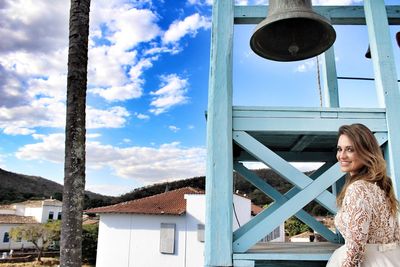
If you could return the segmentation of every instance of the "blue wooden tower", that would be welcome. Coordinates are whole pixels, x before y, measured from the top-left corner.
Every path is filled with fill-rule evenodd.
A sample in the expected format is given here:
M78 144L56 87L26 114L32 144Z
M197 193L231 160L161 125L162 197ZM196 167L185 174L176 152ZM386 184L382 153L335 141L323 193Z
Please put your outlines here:
M334 45L324 53L324 75L325 79L324 98L325 107L295 108L232 106L232 54L234 24L256 24L265 18L269 6L235 6L232 0L214 0L212 23L211 54L207 124L206 220L205 239L205 267L230 266L265 266L272 262L274 266L280 266L281 262L292 263L327 261L340 238L302 209L306 205L314 199L332 213L336 214L335 189L332 194L327 189L335 184L342 176L335 158L336 136L338 128L343 124L362 123L366 125L374 132L384 151L397 196L400 192L400 93L396 73L392 42L389 32L389 24L400 24L400 6L385 6L384 0L364 0L363 6L314 6L314 11L328 18L335 25L367 25L373 63L375 84L379 104L379 108L343 108L339 107L338 86L335 61ZM232 232L232 215L233 171L240 173L251 183L274 200L273 204L236 231ZM298 247L282 244L282 248L270 247L261 248L254 245L293 214L331 242L325 250L321 244ZM293 189L283 195L240 163L247 160L261 161L294 185ZM297 161L308 162L326 162L310 178L293 167L288 163ZM239 156L233 153L233 147L239 147L242 151Z

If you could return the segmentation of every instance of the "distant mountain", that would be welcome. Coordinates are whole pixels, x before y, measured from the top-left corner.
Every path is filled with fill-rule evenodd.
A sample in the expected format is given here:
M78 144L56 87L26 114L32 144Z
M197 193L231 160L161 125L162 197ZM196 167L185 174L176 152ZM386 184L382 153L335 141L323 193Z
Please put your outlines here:
M6 171L0 168L0 204L7 204L32 199L39 199L52 197L56 199L62 200L62 196L63 186L57 183L41 177L19 174ZM135 189L130 192L117 197L106 196L94 193L89 191L85 191L85 202L84 209L108 205L132 200L150 196L167 191L189 186L205 190L205 177L201 176L169 182L159 183ZM270 204L272 200L257 188L251 184L241 176L235 172L233 179L233 191L237 192L250 198L254 204L262 206ZM254 170L257 175L267 182L282 194L292 188L292 185L273 171L269 169ZM326 210L316 203L312 202L305 207L305 210L317 215L326 215Z
M32 176L10 172L0 168L0 204L8 204L32 199L53 198L60 200L62 200L63 185L38 176ZM85 191L85 208L97 207L112 204L115 197L106 196L94 193L89 191Z
M132 191L116 198L116 202L128 201L161 193L167 191L189 186L205 190L205 177L203 176L169 182L159 183L135 189ZM235 172L234 175L233 190L242 194L244 194L251 198L255 204L260 205L270 204L273 200L266 196L258 189L245 180L242 176ZM281 193L285 193L292 187L290 183L280 177L280 176L270 169L260 169L255 171L256 174L271 185Z
M169 182L159 183L135 189L130 192L117 197L113 202L118 203L146 197L167 191L189 186L205 190L205 177L203 176ZM269 205L273 200L267 196L260 190L251 184L239 174L235 172L233 176L233 191L243 195L245 195L251 199L253 203L260 206ZM293 186L279 175L270 169L253 170L257 175L281 193L283 194L290 190ZM307 211L315 215L327 215L327 210L315 202L313 201L304 208ZM309 175L313 172L306 172L305 175Z

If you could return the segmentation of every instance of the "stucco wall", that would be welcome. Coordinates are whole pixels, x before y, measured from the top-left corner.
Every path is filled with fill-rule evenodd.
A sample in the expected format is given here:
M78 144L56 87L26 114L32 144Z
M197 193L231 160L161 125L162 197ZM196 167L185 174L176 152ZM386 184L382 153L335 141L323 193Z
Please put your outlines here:
M40 220L41 223L46 223L48 220L50 211L51 212L53 212L53 220L57 220L57 217L60 212L61 214L62 207L60 206L56 206L44 205L43 208Z
M43 215L42 208L40 207L26 207L24 212L23 216L33 216L37 222L42 222L42 213Z
M0 250L21 249L22 247L25 248L34 248L34 245L30 242L23 241L19 242L16 242L10 239L9 242L5 243L3 241L4 236L5 232L11 233L10 232L11 228L20 226L22 225L16 224L1 224L0 227Z
M186 225L184 216L142 215L116 214L101 214L99 228L99 236L97 252L97 267L108 267L112 266L125 267L135 267L184 266L185 254L185 232ZM160 227L161 223L176 223L175 240L175 254L164 254L160 253Z
M187 203L187 211L185 215L179 216L141 215L117 214L100 214L99 235L97 253L97 267L108 267L112 266L125 267L203 267L204 261L204 242L198 241L198 224L204 224L205 220L205 195L194 194L185 196ZM160 253L160 223L176 223L175 242L175 252L173 255ZM251 205L250 200L245 198L234 195L234 203L239 223L242 225L251 219ZM238 224L234 214L233 229L238 229Z

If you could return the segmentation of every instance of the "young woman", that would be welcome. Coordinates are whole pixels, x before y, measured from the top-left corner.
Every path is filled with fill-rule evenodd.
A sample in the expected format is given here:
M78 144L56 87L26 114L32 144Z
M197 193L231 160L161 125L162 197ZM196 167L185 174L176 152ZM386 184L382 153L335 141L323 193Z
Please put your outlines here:
M345 239L345 244L334 252L327 266L332 267L354 267L358 266L367 267L389 267L400 266L400 231L397 217L398 211L398 201L396 200L391 180L386 173L386 165L381 150L373 133L365 126L361 124L353 124L340 127L338 135L337 158L342 171L347 173L346 182L341 192L337 198L338 212L335 218L335 224Z

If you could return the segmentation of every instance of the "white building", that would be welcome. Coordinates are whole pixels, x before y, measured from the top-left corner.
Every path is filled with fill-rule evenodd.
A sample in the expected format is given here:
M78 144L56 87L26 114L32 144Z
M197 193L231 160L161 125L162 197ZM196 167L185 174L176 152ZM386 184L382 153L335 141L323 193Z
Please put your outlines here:
M85 212L90 213L98 213L100 216L96 266L101 267L117 266L122 267L198 267L203 266L205 207L205 196L202 190L186 187L157 195L109 206L91 209ZM257 209L247 198L234 195L234 206L235 210L233 226L234 230L251 219L252 206ZM258 211L262 210L258 206Z
M19 203L16 203L8 205L0 205L0 250L5 250L27 248L34 247L32 243L21 240L17 242L10 239L10 232L11 228L20 226L24 224L45 223L50 219L51 220L61 219L62 202L54 199L48 199L44 200L31 200Z

